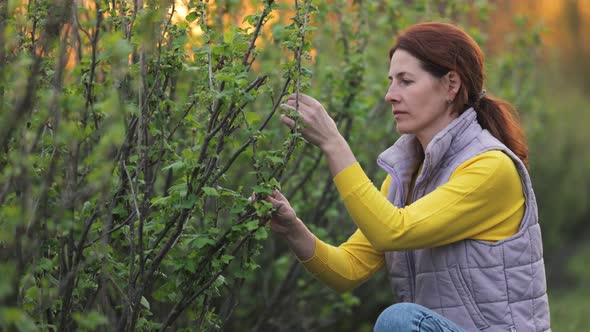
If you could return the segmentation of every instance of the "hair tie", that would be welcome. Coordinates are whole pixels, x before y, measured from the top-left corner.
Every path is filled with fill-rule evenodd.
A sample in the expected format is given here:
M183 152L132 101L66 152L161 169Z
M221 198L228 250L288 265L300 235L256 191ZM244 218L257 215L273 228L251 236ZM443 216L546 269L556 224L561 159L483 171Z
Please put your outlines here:
M482 89L479 95L479 98L480 100L485 97L487 91L485 90L487 89Z

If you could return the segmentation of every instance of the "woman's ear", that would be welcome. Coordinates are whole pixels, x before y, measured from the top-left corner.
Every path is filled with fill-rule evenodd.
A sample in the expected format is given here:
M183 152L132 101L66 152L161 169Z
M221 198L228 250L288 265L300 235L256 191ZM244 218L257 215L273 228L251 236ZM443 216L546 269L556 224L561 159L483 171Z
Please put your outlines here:
M449 71L446 75L446 84L447 82L446 91L448 100L454 100L461 86L461 79L458 73L454 71Z

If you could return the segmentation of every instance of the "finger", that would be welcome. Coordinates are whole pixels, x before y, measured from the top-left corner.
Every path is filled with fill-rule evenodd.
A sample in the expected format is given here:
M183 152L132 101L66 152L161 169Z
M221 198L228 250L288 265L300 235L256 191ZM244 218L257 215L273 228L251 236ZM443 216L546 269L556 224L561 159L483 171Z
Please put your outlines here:
M287 102L280 105L281 110L282 110L287 113L287 115L299 114L299 116L303 116L305 112L309 112L307 111L311 109L308 105L300 104L297 108L295 103L290 101L287 101Z
M301 93L298 94L299 98L299 102L308 106L312 106L319 102L317 102L315 99L305 94ZM295 93L288 96L288 99L294 101L297 99L297 94Z
M290 128L293 129L296 127L296 124L294 120L283 114L281 114L280 119L281 122Z
M315 112L318 107L321 109L322 106L316 101L316 105L311 105L306 103L300 102L298 106L296 102L294 99L289 99L284 103L280 105L282 110L283 110L287 112L291 112L298 111L300 115L306 113L311 112Z
M273 208L275 208L278 213L283 206L284 206L284 202L281 202L281 201L274 198L270 196L267 196L267 201L272 204Z
M281 110L282 110L286 112L291 112L296 111L294 104L293 104L288 101L287 102L280 105Z
M248 202L251 203L256 199L256 197L255 193L252 193L248 199Z
M301 122L301 123L305 124L310 121L308 120L314 118L313 109L305 105L301 105L297 110L294 105L288 104L281 104L281 109L289 113L285 114L285 115L291 119L295 120L296 116L292 115L297 114Z
M279 190L275 189L273 192L273 197L274 197L279 200L284 201L288 200L285 197Z
M313 110L313 106L307 104L300 101L297 105L297 103L295 99L290 99L285 102L285 103L281 104L281 106L284 105L286 106L281 108L285 111L290 112L299 111L300 113L304 110L309 110L307 109Z

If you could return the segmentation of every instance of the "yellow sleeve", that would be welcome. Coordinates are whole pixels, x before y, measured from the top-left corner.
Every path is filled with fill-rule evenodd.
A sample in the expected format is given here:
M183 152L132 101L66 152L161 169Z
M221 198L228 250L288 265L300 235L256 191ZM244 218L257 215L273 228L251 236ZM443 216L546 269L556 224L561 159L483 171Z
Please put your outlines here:
M495 241L508 237L516 233L524 212L524 199L520 179L515 166L510 158L500 151L490 151L472 158L458 167L447 182L415 202L403 208L395 207L377 190L357 163L350 166L336 175L334 181L349 213L356 224L376 250L385 251L431 247L443 245L465 239L473 239Z
M344 292L353 289L368 279L384 265L384 256L382 252L376 251L361 231L357 229L349 239L338 247L332 246L322 241L316 237L316 244L314 255L308 260L302 262L304 266L313 276L338 292ZM382 185L382 193L386 195L391 178L388 176Z

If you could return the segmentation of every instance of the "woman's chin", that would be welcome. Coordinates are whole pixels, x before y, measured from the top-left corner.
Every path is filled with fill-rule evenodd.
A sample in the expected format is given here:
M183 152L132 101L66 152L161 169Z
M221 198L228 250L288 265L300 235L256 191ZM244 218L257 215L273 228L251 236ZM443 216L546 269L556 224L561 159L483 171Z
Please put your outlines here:
M411 133L411 129L406 126L403 125L405 124L400 124L399 121L396 125L397 132L400 134L409 134Z

